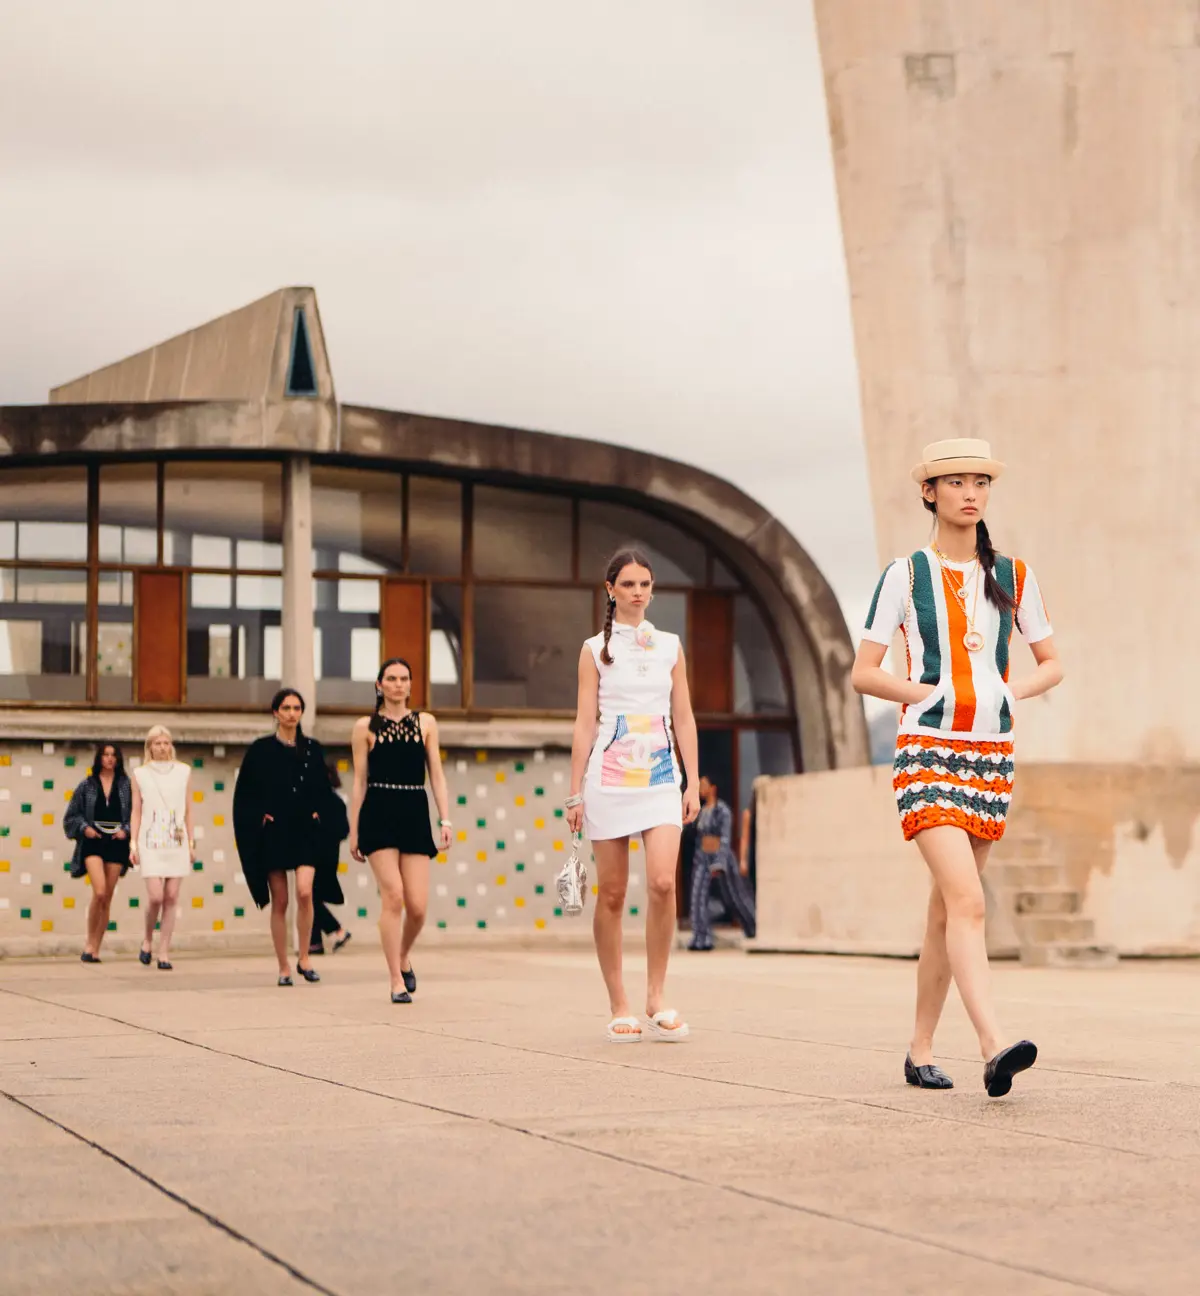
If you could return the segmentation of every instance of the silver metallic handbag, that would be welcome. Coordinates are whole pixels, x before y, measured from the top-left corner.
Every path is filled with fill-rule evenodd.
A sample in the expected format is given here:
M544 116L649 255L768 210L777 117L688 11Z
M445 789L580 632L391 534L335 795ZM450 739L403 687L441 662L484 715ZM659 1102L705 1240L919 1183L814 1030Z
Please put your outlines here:
M582 913L585 905L588 874L586 865L581 856L581 833L576 832L573 837L571 854L558 874L556 880L557 893L565 915L573 916Z

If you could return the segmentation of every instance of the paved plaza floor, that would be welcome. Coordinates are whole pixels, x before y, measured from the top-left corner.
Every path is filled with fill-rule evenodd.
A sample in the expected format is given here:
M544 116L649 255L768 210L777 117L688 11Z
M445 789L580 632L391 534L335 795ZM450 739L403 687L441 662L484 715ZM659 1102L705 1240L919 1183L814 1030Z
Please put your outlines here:
M1000 965L994 972L1005 1025L1038 1041L1042 1059L1005 1100L987 1099L963 1012L952 995L940 1057L958 1083L953 1093L918 1092L901 1082L915 965L896 960L677 954L670 987L695 1032L688 1044L611 1047L601 1038L606 1008L590 952L428 949L415 962L421 985L412 1007L391 1006L379 956L364 932L347 951L317 961L323 984L276 989L271 957L181 957L169 974L115 956L92 968L61 960L0 962L0 1293L22 1293L432 1293L972 1293L1194 1293L1200 1280L1200 964L1128 963L1113 971L1068 972Z

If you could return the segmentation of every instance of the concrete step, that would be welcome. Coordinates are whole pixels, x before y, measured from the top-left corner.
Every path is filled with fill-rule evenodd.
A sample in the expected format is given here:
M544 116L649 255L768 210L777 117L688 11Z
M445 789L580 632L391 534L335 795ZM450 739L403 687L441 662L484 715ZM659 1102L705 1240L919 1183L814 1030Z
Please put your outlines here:
M1022 944L1086 943L1091 941L1095 933L1094 919L1073 915L1052 915L1042 916L1036 915L1017 917L1015 923Z
M1016 893L1013 902L1016 916L1051 915L1074 915L1080 913L1082 906L1082 898L1078 890L1062 887L1021 890Z
M988 864L984 875L994 887L1016 891L1046 889L1061 887L1065 882L1065 870L1058 863L1023 863L998 860Z
M1023 947L1020 959L1025 966L1091 969L1098 968L1110 968L1118 965L1119 957L1115 947L1086 942L1061 941Z

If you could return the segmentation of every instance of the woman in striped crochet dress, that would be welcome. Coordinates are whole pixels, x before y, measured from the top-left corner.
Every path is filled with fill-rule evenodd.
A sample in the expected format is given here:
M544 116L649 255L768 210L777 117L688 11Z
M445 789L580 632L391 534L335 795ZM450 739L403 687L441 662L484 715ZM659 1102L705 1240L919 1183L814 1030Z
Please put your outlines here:
M930 444L913 472L924 506L935 518L935 538L929 546L888 566L876 587L851 678L858 692L902 704L893 782L905 840L915 840L934 882L919 963L915 1028L904 1070L907 1083L927 1088L951 1088L953 1081L933 1062L933 1039L952 976L979 1039L987 1093L999 1097L1011 1089L1013 1076L1033 1065L1038 1052L1031 1040L1010 1041L997 1021L990 989L984 927L985 903L980 875L992 844L1002 838L1014 784L1013 724L1018 702L1046 693L1063 679L1051 628L1036 578L1021 560L995 554L984 519L993 483L1003 471L984 440L958 439ZM1029 644L1036 664L1034 672L1010 686L1010 643L1015 628ZM902 632L908 660L907 678L899 679L881 666L898 629Z

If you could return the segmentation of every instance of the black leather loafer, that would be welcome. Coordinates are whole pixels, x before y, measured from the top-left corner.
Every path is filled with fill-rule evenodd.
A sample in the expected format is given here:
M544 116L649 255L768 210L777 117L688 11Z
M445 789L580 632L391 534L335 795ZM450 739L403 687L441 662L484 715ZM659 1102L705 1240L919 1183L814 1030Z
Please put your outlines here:
M954 1087L953 1080L943 1071L935 1065L914 1066L910 1056L906 1056L904 1071L906 1082L911 1085L923 1088L936 1089L949 1089Z
M415 971L411 969L407 971L402 970L402 975L406 990L410 995L416 992L417 984L417 979L415 975Z
M396 992L394 990L391 994L391 1002L394 1004L407 1004L412 1003L411 995L407 991Z
M1025 1039L999 1052L986 1064L984 1074L984 1084L989 1096L998 1097L1008 1094L1012 1087L1013 1076L1033 1066L1037 1057L1037 1046L1032 1042Z
M144 966L149 966L152 960L152 955L150 951L143 950L139 950L138 957L140 963Z
M304 968L297 965L296 972L307 982L312 983L316 983L320 981L320 976L313 968Z

